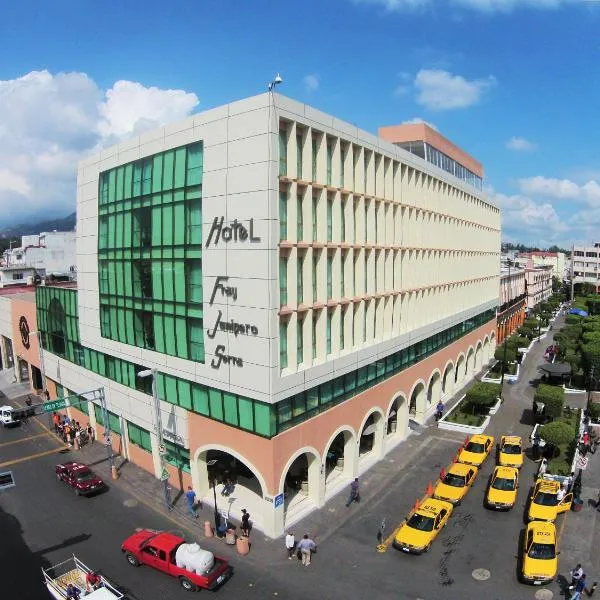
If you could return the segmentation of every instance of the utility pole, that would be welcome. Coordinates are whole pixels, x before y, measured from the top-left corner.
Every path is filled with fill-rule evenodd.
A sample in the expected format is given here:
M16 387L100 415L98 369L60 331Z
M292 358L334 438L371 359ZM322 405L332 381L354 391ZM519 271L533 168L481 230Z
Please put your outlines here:
M111 470L111 476L114 481L118 478L118 473L114 461L114 454L112 444L112 437L109 422L109 418L104 390L104 388L100 388L97 392L101 407L104 431L103 437L105 441L105 445L107 449L108 457Z

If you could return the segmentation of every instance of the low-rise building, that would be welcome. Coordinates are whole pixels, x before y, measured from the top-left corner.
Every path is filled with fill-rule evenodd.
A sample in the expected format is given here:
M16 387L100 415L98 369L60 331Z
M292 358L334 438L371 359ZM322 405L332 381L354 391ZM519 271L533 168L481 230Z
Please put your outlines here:
M515 260L516 265L521 268L533 269L539 267L548 266L552 267L552 276L557 278L563 280L565 276L565 268L566 254L562 252L536 251L519 253Z
M552 278L553 270L551 266L544 266L525 270L525 277L527 301L527 311L532 312L535 307L540 303L548 299L552 294Z
M497 317L497 338L499 345L519 327L523 324L526 314L526 281L525 270L512 267L501 268L500 283L500 299Z
M576 246L573 248L571 269L574 284L588 283L594 285L597 293L600 289L600 241L592 246Z

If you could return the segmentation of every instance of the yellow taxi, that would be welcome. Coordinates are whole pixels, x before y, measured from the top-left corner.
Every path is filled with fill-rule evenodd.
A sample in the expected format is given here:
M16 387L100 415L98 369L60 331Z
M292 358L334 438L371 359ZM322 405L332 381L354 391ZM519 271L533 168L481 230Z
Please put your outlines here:
M475 466L480 467L481 465L490 453L494 444L494 437L479 434L471 436L465 447L459 452L458 458L458 462Z
M521 437L517 436L502 436L500 446L498 460L499 465L513 467L520 469L523 464L523 454Z
M487 492L485 501L488 508L502 510L507 510L513 507L516 502L517 496L519 474L517 469L513 467L497 466L492 474Z
M433 492L433 497L437 499L446 501L456 505L460 503L472 485L477 475L478 471L477 467L459 463L454 463L449 469L445 476L436 486Z
M573 493L564 494L558 481L539 478L536 483L530 501L528 513L528 520L532 521L536 520L552 522L556 520L558 514L568 511L572 505Z
M538 521L534 521L528 524L525 534L521 574L523 582L539 585L550 582L556 577L558 565L557 538L555 524Z
M433 541L447 522L453 510L453 506L449 503L428 497L421 507L412 512L396 533L393 543L395 548L408 553L419 554L428 551Z

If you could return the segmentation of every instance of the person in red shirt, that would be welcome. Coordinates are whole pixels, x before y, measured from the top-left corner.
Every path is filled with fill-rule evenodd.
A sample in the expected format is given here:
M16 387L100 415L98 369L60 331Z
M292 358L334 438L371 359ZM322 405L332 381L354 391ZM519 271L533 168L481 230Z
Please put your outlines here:
M86 587L88 592L96 590L101 587L102 583L100 576L94 571L89 571L86 576Z

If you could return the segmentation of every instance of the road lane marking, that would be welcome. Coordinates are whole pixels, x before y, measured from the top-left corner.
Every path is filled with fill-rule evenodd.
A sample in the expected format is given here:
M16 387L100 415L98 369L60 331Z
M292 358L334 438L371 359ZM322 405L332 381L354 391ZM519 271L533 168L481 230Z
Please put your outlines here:
M29 440L35 439L41 437L48 437L48 433L44 432L45 433L42 433L30 436L20 439L9 442L6 442L0 443L0 447L3 447L28 441Z
M4 467L41 457L57 453L66 449L63 445L54 449L30 455L7 461L0 463L0 467Z

